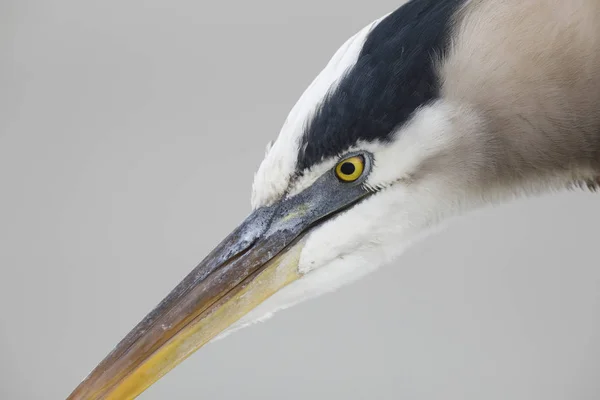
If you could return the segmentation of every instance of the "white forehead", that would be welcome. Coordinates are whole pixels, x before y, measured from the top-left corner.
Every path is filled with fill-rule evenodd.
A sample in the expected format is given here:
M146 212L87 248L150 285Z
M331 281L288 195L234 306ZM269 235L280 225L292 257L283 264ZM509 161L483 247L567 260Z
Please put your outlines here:
M337 51L325 67L304 92L287 117L277 139L272 146L268 146L266 155L255 176L252 192L251 202L254 209L272 203L283 196L295 171L302 137L306 124L328 92L333 89L344 73L356 63L361 50L369 34L378 23L390 14L388 13L369 24L345 42Z

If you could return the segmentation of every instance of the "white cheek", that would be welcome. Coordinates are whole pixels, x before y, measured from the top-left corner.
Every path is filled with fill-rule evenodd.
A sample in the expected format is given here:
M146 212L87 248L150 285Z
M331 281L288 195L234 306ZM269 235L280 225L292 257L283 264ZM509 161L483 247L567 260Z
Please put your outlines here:
M447 202L442 209L432 188L436 185L425 185L425 189L419 190L398 185L379 193L319 227L303 239L304 243L298 267L303 277L280 290L217 337L213 341L223 338L229 334L254 323L265 321L277 311L288 308L301 302L338 289L363 277L395 258L416 241L426 237L438 223L443 214L447 215L457 209Z
M370 256L366 261L371 264L379 265L396 256L401 252L405 243L410 241L423 229L430 225L436 214L437 202L431 193L419 192L398 184L367 199L349 210L326 223L310 235L300 257L299 270L304 273L329 265L337 259L360 251Z

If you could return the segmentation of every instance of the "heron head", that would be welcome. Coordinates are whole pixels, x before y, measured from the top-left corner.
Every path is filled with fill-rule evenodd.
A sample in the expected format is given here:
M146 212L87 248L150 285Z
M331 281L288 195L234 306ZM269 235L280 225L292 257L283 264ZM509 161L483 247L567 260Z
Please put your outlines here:
M333 290L366 274L389 261L447 217L479 203L478 190L487 185L486 155L495 148L487 139L480 115L448 87L447 63L453 15L461 1L412 1L366 27L346 42L302 95L290 113L277 139L267 149L266 155L256 174L252 192L252 213L226 238L142 321L130 332L71 395L69 399L132 399L207 342L305 299Z

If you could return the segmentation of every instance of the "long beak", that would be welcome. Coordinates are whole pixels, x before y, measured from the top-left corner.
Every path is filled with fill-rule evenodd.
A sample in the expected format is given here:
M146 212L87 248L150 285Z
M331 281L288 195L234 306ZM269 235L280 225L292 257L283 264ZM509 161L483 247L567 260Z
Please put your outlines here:
M302 238L311 227L362 198L368 193L359 186L333 200L326 188L331 185L331 178L327 178L295 197L269 207L259 209L253 213L231 234L220 244L152 311L139 323L69 396L67 400L120 400L133 399L202 346L276 292L301 276L297 267L303 244Z

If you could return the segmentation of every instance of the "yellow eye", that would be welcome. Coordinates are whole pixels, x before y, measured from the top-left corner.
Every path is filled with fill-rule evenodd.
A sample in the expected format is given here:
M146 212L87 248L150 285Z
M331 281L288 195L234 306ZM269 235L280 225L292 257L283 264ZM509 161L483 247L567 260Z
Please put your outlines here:
M336 175L339 179L345 182L352 182L357 180L362 174L364 170L364 160L362 156L353 156L338 163L335 169Z

